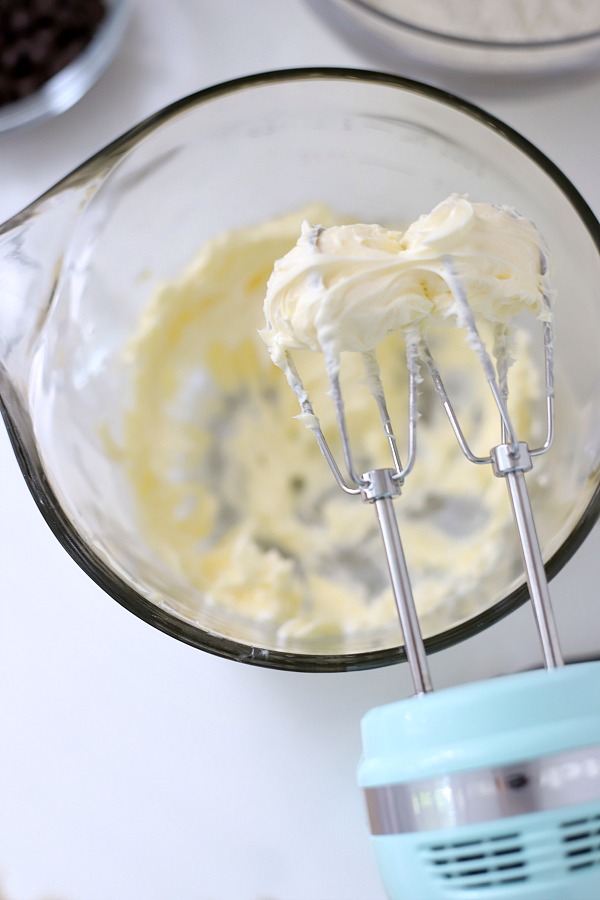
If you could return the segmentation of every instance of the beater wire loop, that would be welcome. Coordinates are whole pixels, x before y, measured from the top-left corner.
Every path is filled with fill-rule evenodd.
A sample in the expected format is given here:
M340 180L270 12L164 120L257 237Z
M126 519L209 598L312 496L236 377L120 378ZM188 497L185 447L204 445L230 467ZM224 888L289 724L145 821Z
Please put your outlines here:
M479 357L484 373L500 414L507 438L506 442L511 444L515 454L518 453L518 440L508 412L506 401L499 386L497 374L491 357L480 335L472 309L468 301L462 281L457 276L451 258L445 257L444 262L446 278L456 302L458 324L466 329L468 341Z
M427 341L422 337L420 343L419 350L422 358L430 372L435 389L442 403L461 450L469 461L476 464L488 464L492 462L491 456L481 457L473 453L466 439L447 392L438 367L432 355Z
M554 331L552 321L545 321L543 326L544 346L545 382L546 404L546 438L544 442L540 447L530 450L530 455L535 456L541 455L549 450L553 443L554 437L554 401L555 397L554 388Z
M403 470L396 439L388 410L381 378L380 370L375 351L362 353L367 379L367 384L377 404L384 432L388 442L394 466L398 477L402 477L407 473Z
M331 390L331 394L334 404L339 434L341 439L344 458L348 476L351 482L360 487L364 480L356 473L349 437L343 400L338 372L329 374L329 381Z
M320 449L330 468L339 487L348 494L361 494L361 488L347 485L321 428L319 420L315 413L310 399L290 353L285 351L285 372L287 380L298 398L303 415L306 419L305 423L314 434Z

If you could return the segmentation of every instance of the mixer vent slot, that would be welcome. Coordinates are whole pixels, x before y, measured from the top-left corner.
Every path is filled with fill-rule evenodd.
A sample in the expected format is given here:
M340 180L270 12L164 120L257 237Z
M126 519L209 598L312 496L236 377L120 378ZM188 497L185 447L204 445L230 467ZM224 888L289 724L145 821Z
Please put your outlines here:
M561 838L569 871L577 871L600 865L600 813L592 816L565 821L561 825Z
M519 833L506 833L488 837L484 839L459 841L430 845L425 849L429 864L436 879L442 881L449 892L490 888L521 883L527 881L529 877L526 868L526 858Z

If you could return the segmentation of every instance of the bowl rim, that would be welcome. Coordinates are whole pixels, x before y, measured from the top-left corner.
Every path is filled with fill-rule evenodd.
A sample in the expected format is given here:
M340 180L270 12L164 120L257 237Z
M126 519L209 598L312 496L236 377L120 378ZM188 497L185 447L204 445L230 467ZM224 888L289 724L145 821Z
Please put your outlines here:
M155 604L122 579L91 547L68 518L49 482L36 443L33 425L28 409L0 362L0 408L15 454L28 487L41 513L54 535L75 561L104 591L122 606L153 627L194 647L224 658L269 668L307 672L340 672L375 668L406 661L404 646L344 654L297 653L256 647L205 630ZM121 157L146 136L175 117L206 102L241 91L290 82L313 81L354 81L412 92L445 104L475 119L502 136L528 156L549 176L577 212L600 254L600 223L580 193L558 167L534 145L514 129L474 104L439 88L397 75L363 69L331 67L303 67L260 72L215 84L175 101L139 123L88 159L0 228L0 235L20 226L38 212L41 204L69 187L80 186L99 173L105 174ZM431 653L445 649L493 625L530 599L524 583L489 608L425 640L426 652ZM591 531L600 514L600 481L589 502L572 531L544 566L550 580L561 570Z
M427 39L433 39L455 47L479 49L494 52L502 51L513 53L520 51L548 50L585 45L600 38L600 27L591 31L559 38L547 38L542 40L528 39L520 41L514 40L497 40L471 37L439 31L408 21L400 16L376 7L368 0L333 0L335 5L353 7L364 15L389 26L400 32L405 31Z

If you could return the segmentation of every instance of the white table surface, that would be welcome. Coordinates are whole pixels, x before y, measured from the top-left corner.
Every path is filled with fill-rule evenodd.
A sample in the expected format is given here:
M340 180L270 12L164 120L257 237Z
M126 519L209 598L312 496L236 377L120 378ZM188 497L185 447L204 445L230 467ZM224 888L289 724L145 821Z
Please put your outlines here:
M80 571L54 539L33 504L2 429L0 441L0 900L383 900L370 850L362 799L354 781L360 749L359 720L368 707L409 695L409 680L405 667L327 676L261 670L215 658L170 639L121 609ZM166 103L215 82L260 70L307 65L378 66L327 28L301 0L132 0L132 15L124 43L113 65L80 103L61 117L28 130L0 135L0 221L5 220L108 141ZM560 166L600 216L600 76L557 83L545 91L471 97L527 136ZM439 686L509 671L538 662L539 650L528 609L523 609L484 634L432 658L433 676ZM600 652L600 609L597 586L600 533L598 528L551 585L566 654Z

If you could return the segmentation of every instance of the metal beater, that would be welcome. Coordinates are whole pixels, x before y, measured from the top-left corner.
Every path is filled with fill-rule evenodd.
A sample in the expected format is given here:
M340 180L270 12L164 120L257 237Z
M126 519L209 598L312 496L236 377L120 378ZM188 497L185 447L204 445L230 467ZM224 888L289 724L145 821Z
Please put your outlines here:
M339 486L350 495L362 495L364 501L374 504L383 541L392 587L405 644L406 652L416 694L432 690L431 679L397 521L393 507L393 499L400 495L403 483L415 463L418 408L417 399L419 375L419 343L415 335L409 334L407 338L407 365L409 378L408 455L406 465L402 464L380 377L378 364L374 352L363 354L368 383L377 405L382 425L391 453L393 467L370 470L362 475L357 474L349 439L340 380L338 372L330 373L330 385L343 452L348 481L345 480L314 413L313 407L290 354L286 351L286 363L292 385L299 397L301 407Z
M406 464L402 465L374 351L363 355L368 384L377 405L382 425L391 453L392 467L374 469L359 475L356 470L349 438L339 374L329 372L329 379L347 475L345 479L324 435L290 353L285 353L288 376L299 398L301 407L339 486L348 494L361 495L366 502L373 503L377 515L415 693L422 694L433 689L399 530L393 507L393 499L400 495L404 481L413 467L416 456L418 405L417 395L421 360L426 364L460 446L467 459L474 464L491 464L496 477L505 477L521 546L527 581L547 667L552 668L563 664L541 552L524 475L532 466L532 458L546 452L552 446L554 431L554 395L553 328L551 319L543 323L544 334L547 435L543 445L533 450L518 439L508 412L508 366L506 354L498 356L497 371L477 328L476 320L449 257L445 262L447 281L455 297L461 325L466 329L469 340L480 360L500 416L503 441L485 457L476 456L468 445L425 337L417 329L406 332L406 349L409 384L408 435L408 456ZM500 332L503 326L498 326L497 348L503 345Z

